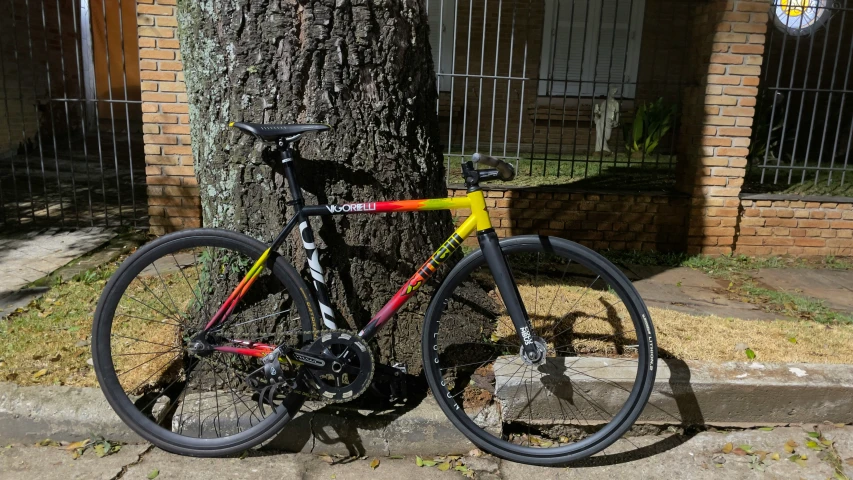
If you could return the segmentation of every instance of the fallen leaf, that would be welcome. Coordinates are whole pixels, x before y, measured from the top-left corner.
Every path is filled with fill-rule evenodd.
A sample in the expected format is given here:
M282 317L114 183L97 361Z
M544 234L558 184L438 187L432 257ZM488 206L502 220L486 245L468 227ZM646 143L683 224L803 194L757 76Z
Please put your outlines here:
M831 447L834 441L826 439L821 439L821 443L826 446Z
M433 460L423 460L422 462L424 466L431 467L435 466L438 462L437 462Z
M406 457L402 455L392 455L387 458L392 459L403 459Z
M148 480L152 480L158 477L160 472L159 473L159 469L153 469L147 476Z
M423 467L424 465L423 459L419 456L416 456L416 465L419 467Z
M850 457L846 459L843 461L848 465L853 466L853 457Z
M33 374L32 378L35 379L36 379L40 378L48 373L47 369L41 369Z
M725 454L727 454L731 453L734 447L732 443L727 443L722 447L721 451Z
M822 445L818 443L813 440L810 440L806 442L806 447L813 450L817 451L821 451L824 449Z
M249 451L248 453L248 449L247 451L243 451L239 457L237 457L241 460L242 460L248 457Z
M787 338L788 341L793 344L797 344L797 338L792 336Z
M52 446L56 447L61 445L59 443L48 438L41 441L36 444L38 446Z
M321 455L319 458L323 461L329 464L331 464L335 461L334 460L331 456L327 455Z
M437 466L438 470L443 471L447 471L451 466L449 462L444 462Z
M756 355L754 351L752 349L748 348L746 350L745 348L745 353L748 359L751 360L755 359Z
M94 450L96 455L100 458L104 457L107 453L105 446L103 443L99 443L94 446Z
M732 451L733 454L740 456L744 456L748 453L746 451L738 447L739 448L734 448Z
M769 453L770 452L762 451L757 451L753 452L758 458L760 462L763 462Z
M570 441L568 437L564 436L560 436L559 438L559 442L562 443L567 443Z
M776 461L780 460L780 454L775 452L770 455L770 459Z
M380 462L378 458L373 458L369 465L371 469L375 469L379 466Z
M73 450L84 447L89 443L90 439L86 439L80 441L74 442L65 447L64 446L65 450Z
M456 465L458 466L454 467L455 470L464 473L468 472L468 468L466 466L462 465Z
M820 437L820 433L818 432L807 432L807 435L812 438L818 438Z
M743 445L739 445L739 448L743 450L747 453L752 453L752 448L750 445L746 444L741 444Z
M773 431L774 429L774 427L759 427L759 429L757 430L764 431Z
M336 480L336 474L331 474L330 479L334 480L335 478Z

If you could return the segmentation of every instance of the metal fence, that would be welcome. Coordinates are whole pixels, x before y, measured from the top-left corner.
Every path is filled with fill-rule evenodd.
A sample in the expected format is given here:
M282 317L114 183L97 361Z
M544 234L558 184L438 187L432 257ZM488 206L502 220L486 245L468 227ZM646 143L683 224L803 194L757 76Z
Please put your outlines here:
M767 40L761 89L757 105L750 156L749 189L761 191L796 191L802 193L853 195L851 149L853 138L853 90L850 79L853 62L853 3L847 0L810 2L812 6L798 10L789 2L774 0L772 16L783 16L784 20L771 20ZM785 17L790 8L792 15Z
M0 226L7 228L54 226L62 227L144 225L147 212L143 155L135 1L129 0L7 0L7 10L0 19L0 104L6 121L0 121Z
M458 167L451 163L478 151L513 161L522 175L560 183L591 177L605 177L620 173L657 172L656 179L674 182L672 173L676 162L676 135L681 109L681 92L687 68L691 3L677 0L426 0L430 19L431 39L439 97L437 105L444 151L451 183ZM609 145L612 153L596 151L594 108L605 100L612 88L619 103L619 125L613 130ZM660 113L661 109L667 112L668 131L653 148L633 148L633 129L638 113Z

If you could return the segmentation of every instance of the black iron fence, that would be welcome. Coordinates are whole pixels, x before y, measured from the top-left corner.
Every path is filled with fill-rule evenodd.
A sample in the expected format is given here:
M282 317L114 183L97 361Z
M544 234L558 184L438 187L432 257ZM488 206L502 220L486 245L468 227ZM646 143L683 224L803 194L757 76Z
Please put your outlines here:
M562 183L590 177L612 177L614 173L630 173L639 183L673 183L681 104L681 91L686 79L692 3L681 0L426 0L430 17L433 57L437 72L438 101L437 110L451 183L455 180L458 159L478 151L511 160L531 182ZM596 115L611 121L612 131L606 147L596 138ZM610 94L619 104L609 103L603 103Z
M747 188L754 191L792 192L812 194L853 196L853 162L850 157L853 139L853 83L850 79L853 65L853 3L848 0L817 0L805 3L773 0L760 91L754 123Z
M0 124L0 228L43 225L71 227L102 225L107 226L144 226L146 211L141 106L135 4L134 0L7 0L5 13L0 19L0 107L5 118Z

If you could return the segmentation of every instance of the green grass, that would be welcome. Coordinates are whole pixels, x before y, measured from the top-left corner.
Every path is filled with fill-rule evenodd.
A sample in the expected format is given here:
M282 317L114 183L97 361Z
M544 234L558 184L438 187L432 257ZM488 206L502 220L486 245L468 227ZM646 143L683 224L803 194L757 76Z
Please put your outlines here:
M853 315L835 311L831 309L821 300L801 295L762 288L747 280L738 286L739 290L749 296L753 303L767 303L789 316L818 322L824 324L853 324Z
M571 185L576 188L587 189L626 190L646 191L671 189L675 184L675 157L667 155L629 158L626 154L604 155L591 153L577 154L549 155L546 159L544 153L523 156L518 159L518 169L516 178L509 182L493 181L488 185L523 187L552 186ZM459 156L449 156L448 184L464 184L462 176ZM515 164L515 160L505 159Z
M729 293L741 300L762 305L771 310L783 313L787 316L804 320L811 320L824 324L853 324L853 315L832 310L821 300L798 294L767 289L756 284L748 272L760 269L775 268L819 268L849 270L853 268L853 259L828 256L818 259L811 259L772 256L766 257L751 257L743 255L733 255L711 256L673 253L624 251L606 251L601 253L616 264L629 265L676 267L687 267L702 271L711 276L729 281Z

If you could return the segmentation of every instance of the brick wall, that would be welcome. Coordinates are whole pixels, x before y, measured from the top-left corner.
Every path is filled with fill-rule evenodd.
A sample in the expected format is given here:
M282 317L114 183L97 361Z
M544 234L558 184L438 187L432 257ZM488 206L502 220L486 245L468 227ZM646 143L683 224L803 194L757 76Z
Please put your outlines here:
M183 228L199 227L201 222L197 182L194 172L194 164L191 147L187 97L177 35L176 0L137 0L137 17L140 52L141 88L148 200L151 232L157 235Z
M712 0L694 3L694 21L691 45L695 86L685 89L680 151L684 152L678 166L678 186L692 196L687 248L688 253L723 254L733 251L740 203L739 196L743 184L761 70L763 48L768 19L769 3L765 1L727 0Z
M829 255L848 256L853 255L853 199L839 199L844 203L832 202L820 198L790 199L774 199L770 196L755 195L741 200L742 217L740 218L735 252L749 255Z
M546 188L502 189L493 188L485 191L486 199L493 225L499 236L506 237L513 235L538 234L563 237L596 249L682 251L684 246L689 197L656 193L638 194L570 193L563 190ZM449 188L448 196L466 196L466 190ZM471 237L465 242L476 244L476 237ZM456 219L460 223L468 217Z

